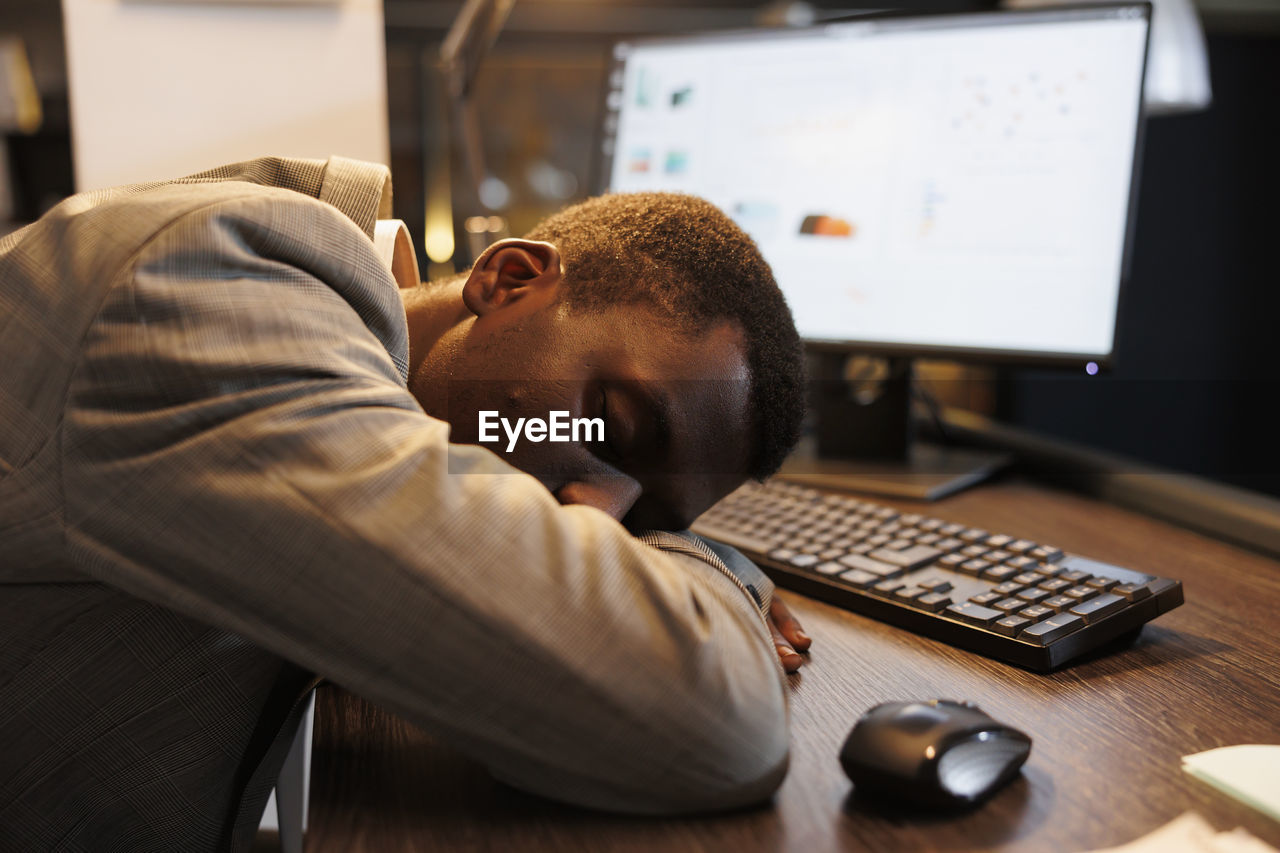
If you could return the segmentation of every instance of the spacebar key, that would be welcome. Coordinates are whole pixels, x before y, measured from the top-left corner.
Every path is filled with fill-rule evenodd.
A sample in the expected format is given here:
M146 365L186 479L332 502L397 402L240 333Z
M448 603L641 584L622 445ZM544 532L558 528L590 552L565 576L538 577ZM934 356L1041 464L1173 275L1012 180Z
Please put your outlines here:
M943 554L943 552L930 547L917 545L900 551L885 548L881 548L871 552L868 556L900 567L907 570L911 570L927 564Z

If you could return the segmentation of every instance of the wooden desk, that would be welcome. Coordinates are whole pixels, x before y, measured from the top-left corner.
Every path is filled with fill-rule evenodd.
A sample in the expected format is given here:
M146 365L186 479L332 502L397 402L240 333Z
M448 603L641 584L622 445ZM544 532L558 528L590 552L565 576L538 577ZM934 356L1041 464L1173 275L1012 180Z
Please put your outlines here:
M493 783L479 766L433 741L419 730L340 690L327 690L318 702L308 851L571 850L793 851L968 849L1071 851L1114 845L1137 837L1192 809L1220 830L1240 826L1280 848L1280 825L1181 771L1180 756L1220 746L1243 743L1280 743L1280 563L1094 500L1014 481L981 487L933 505L886 502L996 531L1015 533L1095 558L1184 580L1186 604L1147 625L1135 646L1046 676L1029 673L788 593L782 593L815 641L809 665L792 678L792 758L789 776L771 806L725 816L678 820L647 820L595 814L543 801ZM967 699L1032 735L1035 743L1022 777L977 811L957 817L885 813L856 800L835 756L859 713L880 701L934 697Z

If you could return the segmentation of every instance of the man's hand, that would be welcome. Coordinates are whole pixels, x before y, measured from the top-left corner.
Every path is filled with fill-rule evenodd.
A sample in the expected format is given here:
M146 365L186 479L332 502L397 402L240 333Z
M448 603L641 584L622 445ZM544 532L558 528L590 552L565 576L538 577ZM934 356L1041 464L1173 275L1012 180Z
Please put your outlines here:
M795 673L806 660L798 653L808 650L812 641L804 632L800 625L780 598L774 596L770 607L769 624L775 645L785 671L789 673Z

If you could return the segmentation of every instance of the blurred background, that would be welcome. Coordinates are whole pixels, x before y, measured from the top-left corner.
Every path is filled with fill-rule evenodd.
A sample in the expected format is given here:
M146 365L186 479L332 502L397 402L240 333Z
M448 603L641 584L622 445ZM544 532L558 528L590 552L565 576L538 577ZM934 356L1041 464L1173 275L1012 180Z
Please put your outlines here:
M860 12L851 2L765 3L749 0L523 0L512 7L491 47L465 84L486 182L479 186L458 128L458 68L442 64L441 48L464 3L422 0L245 3L147 2L140 0L0 1L0 234L16 229L78 189L99 185L76 141L90 132L85 121L105 122L116 143L200 153L188 140L164 141L165 128L192 128L193 114L217 117L206 96L170 89L164 101L149 102L141 84L110 82L130 54L126 36L142 26L129 22L171 7L268 10L283 33L305 31L287 16L353 14L341 36L312 37L298 56L275 59L326 92L325 73L363 85L326 123L369 130L360 141L320 150L255 150L251 152L322 156L329 151L387 161L394 176L395 214L409 225L425 277L467 268L483 239L524 232L543 216L601 189L600 128L612 44L636 35L806 24ZM918 372L936 383L945 402L974 409L1011 424L1231 484L1280 496L1280 453L1276 448L1280 298L1276 269L1280 63L1280 4L1271 0L1199 0L1186 4L1203 29L1213 96L1209 105L1149 118L1142 144L1131 276L1123 304L1113 370L1094 376L1076 371L923 362ZM211 37L219 60L192 61L222 86L227 103L266 98L259 108L269 113L296 107L300 97L256 86L262 43L280 45L283 38L256 27ZM174 15L167 30L147 30L144 39L167 44L174 56L188 56L211 35L190 18ZM958 11L997 8L995 0L895 4L900 9ZM171 82L166 68L149 59L136 70L147 85ZM105 66L69 58L68 43ZM240 157L224 157L176 172L193 171ZM129 110L151 117L153 125L123 117ZM117 17L104 24L91 16L109 12ZM373 26L382 41L364 38ZM140 158L157 168L154 152Z

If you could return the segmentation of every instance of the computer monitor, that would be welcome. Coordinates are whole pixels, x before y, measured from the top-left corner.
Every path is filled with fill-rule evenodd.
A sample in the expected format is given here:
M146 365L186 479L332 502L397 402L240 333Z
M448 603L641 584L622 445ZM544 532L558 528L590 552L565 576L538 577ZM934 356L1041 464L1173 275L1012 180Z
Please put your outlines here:
M604 117L603 187L612 191L675 190L701 195L721 207L755 239L792 307L800 334L814 351L1078 366L1112 357L1132 219L1150 4L1126 3L978 13L870 16L803 29L723 33L626 41L615 46Z

